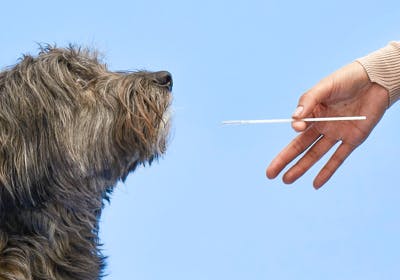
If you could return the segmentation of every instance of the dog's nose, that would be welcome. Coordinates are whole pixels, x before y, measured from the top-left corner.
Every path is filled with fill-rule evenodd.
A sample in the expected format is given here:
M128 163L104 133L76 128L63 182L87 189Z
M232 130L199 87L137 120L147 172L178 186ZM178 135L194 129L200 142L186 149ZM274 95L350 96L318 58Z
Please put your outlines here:
M171 92L172 89L173 82L172 78L172 75L167 71L160 71L154 73L154 79L155 81L158 85L168 87Z

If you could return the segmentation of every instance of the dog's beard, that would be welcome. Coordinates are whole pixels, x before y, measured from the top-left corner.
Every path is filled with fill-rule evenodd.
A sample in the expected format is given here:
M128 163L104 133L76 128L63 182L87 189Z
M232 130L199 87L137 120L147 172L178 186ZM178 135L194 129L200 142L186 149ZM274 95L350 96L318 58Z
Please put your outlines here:
M155 145L153 154L155 154L160 155L165 153L168 145L170 132L171 118L172 118L171 113L172 115L171 110L169 106L166 111L164 113L162 117L162 119L160 123L157 138L156 145Z
M147 104L149 106L145 106L149 109L149 115L143 118L149 120L148 124L152 123L153 129L148 128L147 131L152 131L156 132L152 135L153 143L149 148L150 148L149 154L151 155L151 159L157 158L165 153L168 145L170 132L171 114L171 105L172 97L171 93L168 89L164 87L152 86L148 86L144 82L145 88L148 89L147 93L142 93L142 98L144 98L143 104ZM136 93L140 96L141 94Z
M137 151L130 159L129 164L128 162L127 167L121 176L122 181L124 181L129 173L134 171L140 164L146 165L147 164L151 165L152 162L157 159L165 153L168 145L170 135L171 117L172 115L170 107L170 103L172 98L170 92L164 93L168 95L166 102L167 106L158 121L157 128L157 134L154 141L152 145L148 146L147 155L145 158Z

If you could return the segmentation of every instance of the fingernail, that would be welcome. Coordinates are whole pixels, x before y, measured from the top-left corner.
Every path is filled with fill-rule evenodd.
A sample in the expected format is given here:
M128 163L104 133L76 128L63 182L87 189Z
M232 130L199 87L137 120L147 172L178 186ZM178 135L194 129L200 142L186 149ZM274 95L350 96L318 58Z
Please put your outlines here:
M303 111L304 107L302 106L298 106L295 110L292 116L295 117L299 117L301 112Z

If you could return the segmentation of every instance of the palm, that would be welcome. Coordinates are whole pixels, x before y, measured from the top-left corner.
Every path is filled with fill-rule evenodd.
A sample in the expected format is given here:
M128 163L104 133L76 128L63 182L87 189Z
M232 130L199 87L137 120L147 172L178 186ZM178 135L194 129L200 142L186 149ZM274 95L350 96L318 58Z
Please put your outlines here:
M363 121L349 121L327 122L321 122L313 124L314 129L326 137L336 140L340 140L344 143L354 146L358 146L365 140L384 113L387 105L387 98L382 99L380 95L376 93L379 89L379 86L375 85L371 85L358 91L355 95L356 97L349 100L343 100L335 102L335 100L331 100L325 103L318 105L313 114L314 117L336 116L367 116L367 120Z
M277 176L279 172L295 158L307 150L305 154L284 174L283 179L284 183L292 183L302 175L337 143L341 142L334 154L316 177L313 185L317 188L321 187L332 175L353 150L365 140L384 113L387 106L387 91L379 85L370 83L368 78L364 78L365 72L354 72L359 70L358 65L351 65L340 70L322 81L312 90L301 98L308 98L314 105L311 117L348 116L362 115L368 118L363 121L349 121L319 122L311 123L306 127L304 122L294 122L293 126L297 131L304 131L294 139L271 163L267 170L267 177L272 178Z

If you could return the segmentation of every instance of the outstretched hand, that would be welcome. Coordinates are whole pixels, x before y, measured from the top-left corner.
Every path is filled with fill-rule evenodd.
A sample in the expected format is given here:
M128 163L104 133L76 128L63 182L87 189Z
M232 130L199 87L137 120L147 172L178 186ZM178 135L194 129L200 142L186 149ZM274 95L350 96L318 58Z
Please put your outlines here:
M387 90L381 86L370 81L364 69L357 61L340 69L321 81L301 97L292 118L300 120L292 123L292 128L301 133L273 159L266 171L267 177L271 179L276 177L289 163L305 151L305 153L283 176L283 181L288 184L292 183L300 177L338 142L341 142L337 149L316 177L313 184L316 189L325 184L352 151L365 140L383 115L388 105L389 99ZM367 120L357 121L341 121L306 123L299 119L309 117L330 117L333 116L366 116Z

